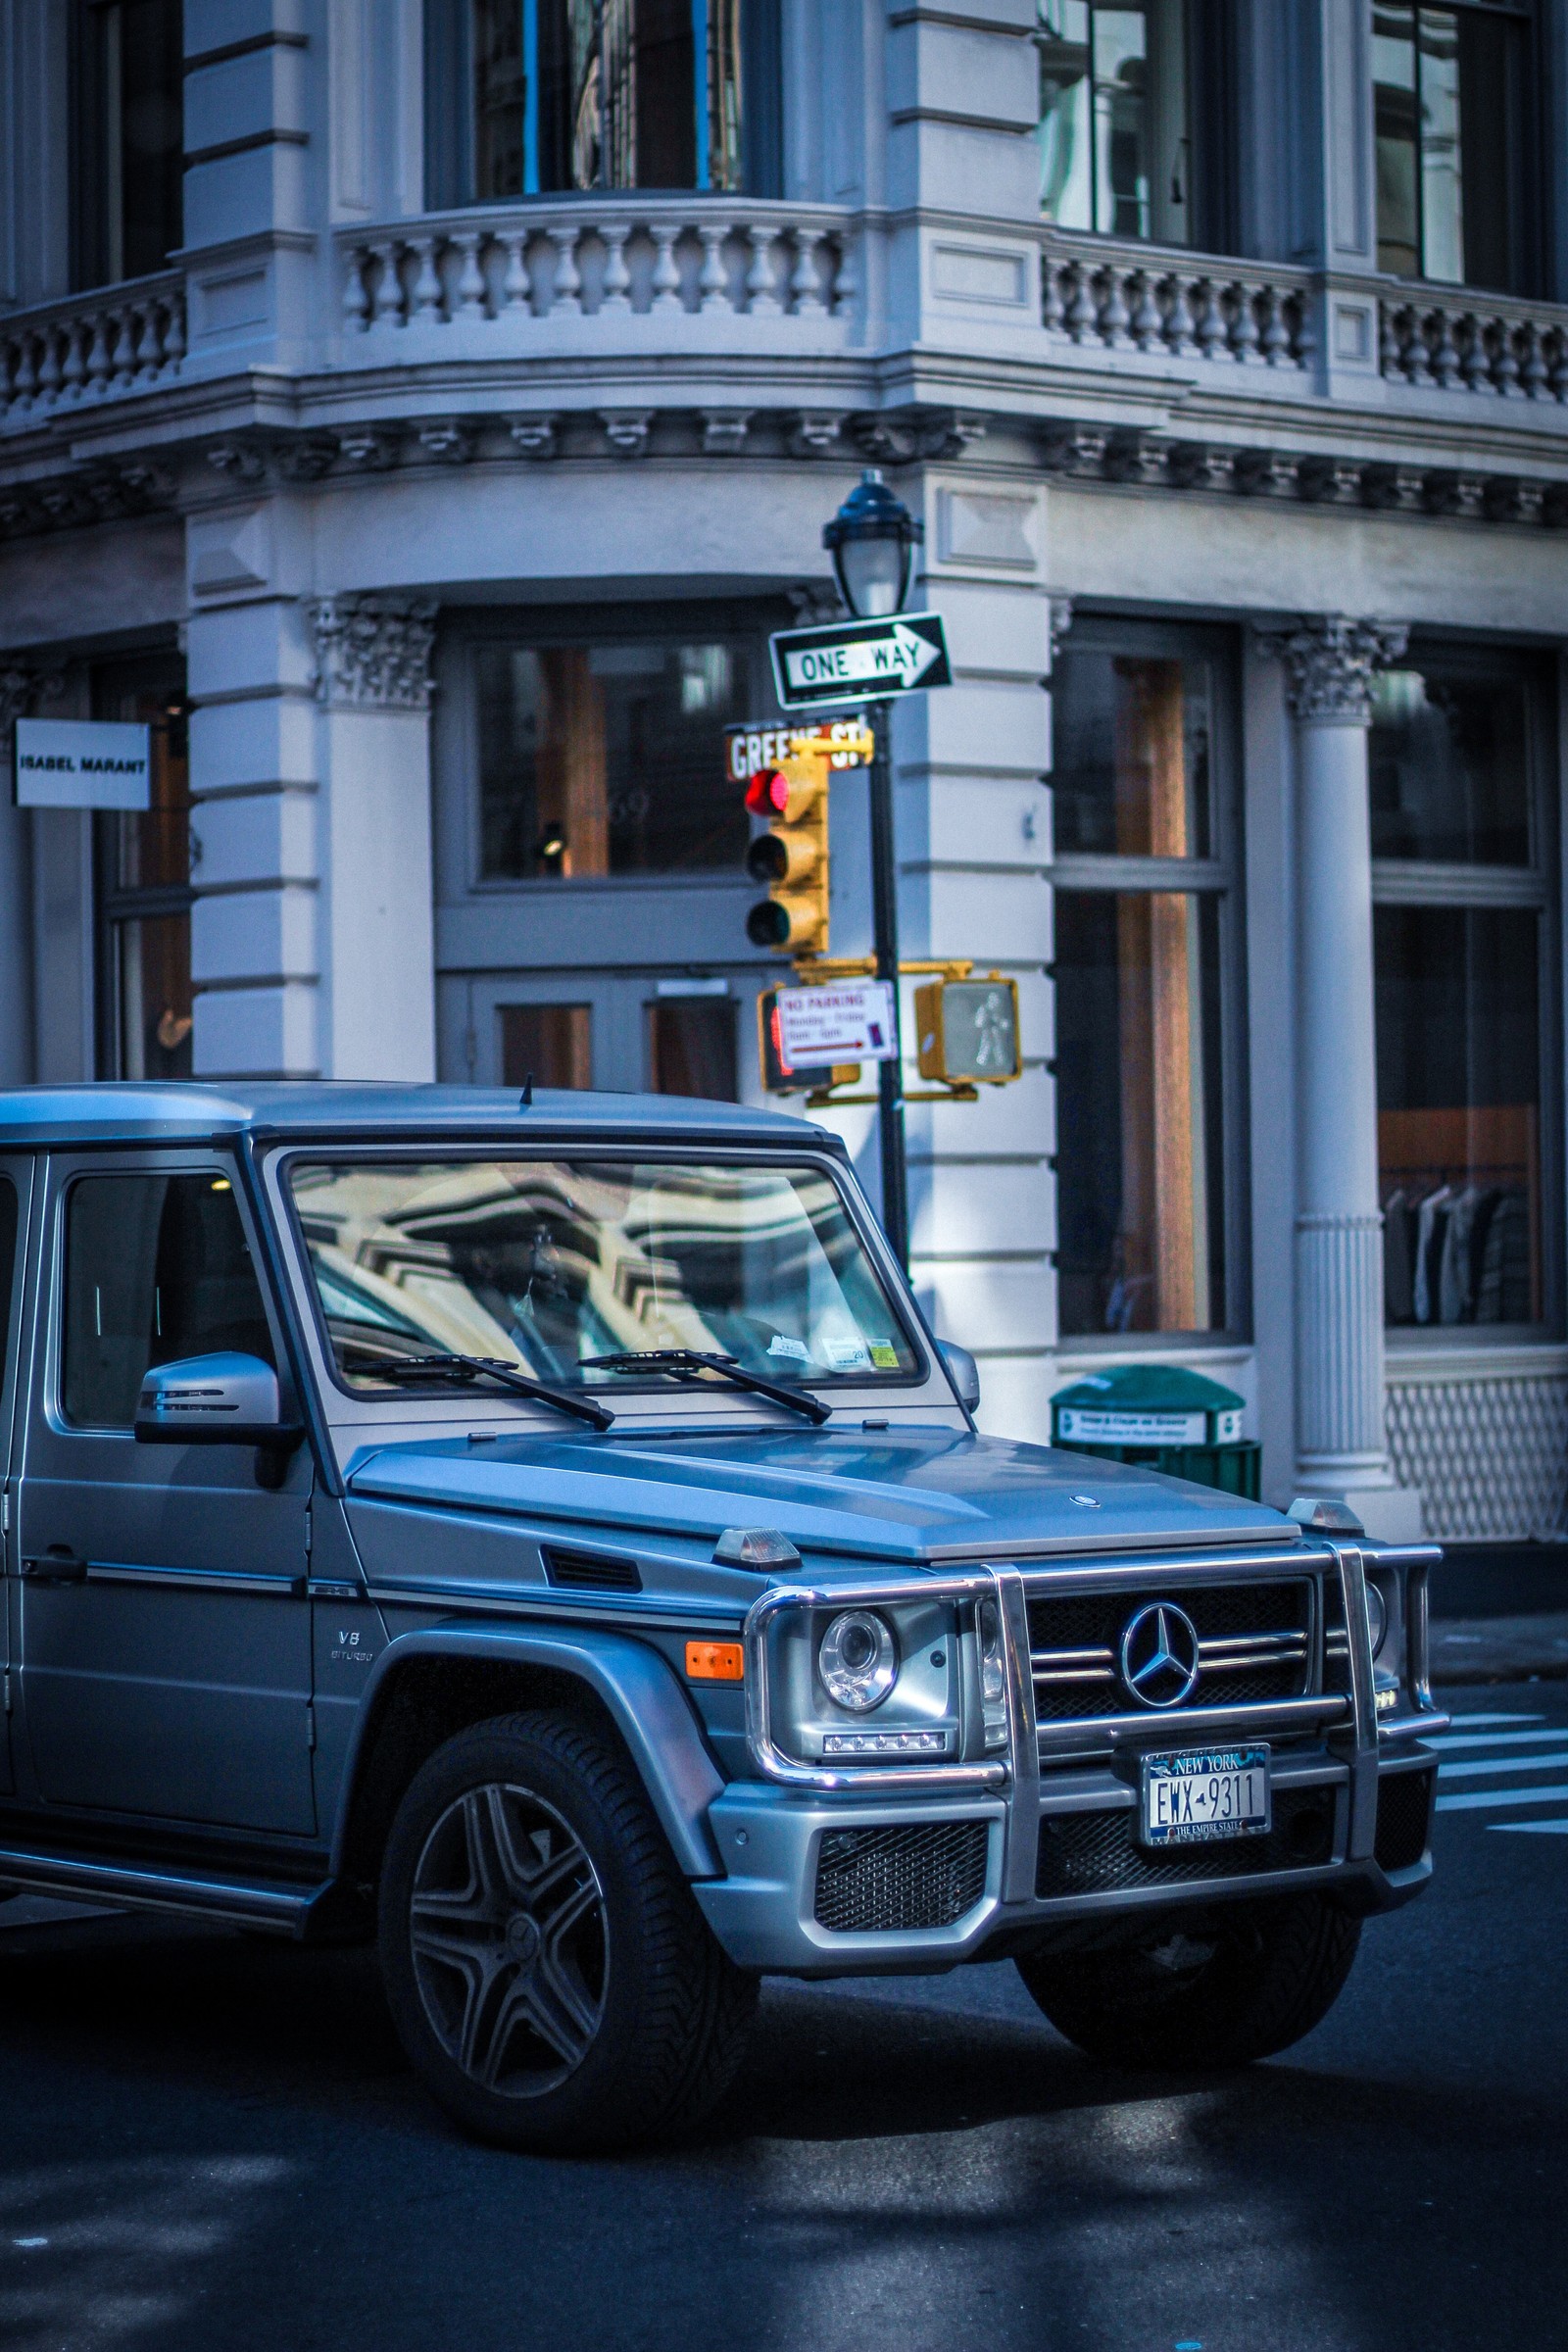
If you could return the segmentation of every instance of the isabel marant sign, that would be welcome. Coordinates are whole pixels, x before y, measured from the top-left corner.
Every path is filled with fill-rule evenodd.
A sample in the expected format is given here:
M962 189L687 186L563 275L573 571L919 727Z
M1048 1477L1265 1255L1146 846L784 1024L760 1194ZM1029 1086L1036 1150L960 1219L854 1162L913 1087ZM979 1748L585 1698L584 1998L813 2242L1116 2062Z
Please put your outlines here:
M19 719L15 723L14 798L18 807L146 810L150 805L150 731L147 724Z

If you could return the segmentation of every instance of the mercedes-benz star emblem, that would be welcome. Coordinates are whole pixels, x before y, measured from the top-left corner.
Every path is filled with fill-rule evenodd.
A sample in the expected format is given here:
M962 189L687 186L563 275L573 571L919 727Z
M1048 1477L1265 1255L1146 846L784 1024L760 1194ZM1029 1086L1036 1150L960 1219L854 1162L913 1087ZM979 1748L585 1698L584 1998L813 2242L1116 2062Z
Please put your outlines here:
M1192 1619L1177 1605L1159 1600L1138 1609L1128 1620L1122 1632L1119 1649L1120 1678L1130 1697L1151 1708L1169 1708L1180 1704L1191 1695L1200 1676L1200 1640Z

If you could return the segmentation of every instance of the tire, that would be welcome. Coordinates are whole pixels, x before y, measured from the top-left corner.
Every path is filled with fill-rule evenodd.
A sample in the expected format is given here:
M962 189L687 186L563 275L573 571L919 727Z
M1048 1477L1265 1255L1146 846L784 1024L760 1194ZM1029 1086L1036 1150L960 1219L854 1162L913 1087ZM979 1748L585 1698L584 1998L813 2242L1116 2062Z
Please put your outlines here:
M1135 2069L1201 2071L1239 2068L1274 2054L1300 2039L1326 2016L1347 1981L1358 1946L1360 1923L1313 1893L1238 1907L1200 1938L1157 1930L1136 1944L1097 1952L1035 1956L1015 1964L1032 1997L1057 2031L1098 2061Z
M523 1714L478 1724L453 1738L422 1766L402 1799L385 1848L379 1892L378 1938L389 2006L408 2057L430 2093L466 2132L503 2146L551 2153L604 2152L696 2125L720 2098L742 2057L757 1985L729 1962L702 1919L638 1781L624 1760L595 1732L566 1715Z

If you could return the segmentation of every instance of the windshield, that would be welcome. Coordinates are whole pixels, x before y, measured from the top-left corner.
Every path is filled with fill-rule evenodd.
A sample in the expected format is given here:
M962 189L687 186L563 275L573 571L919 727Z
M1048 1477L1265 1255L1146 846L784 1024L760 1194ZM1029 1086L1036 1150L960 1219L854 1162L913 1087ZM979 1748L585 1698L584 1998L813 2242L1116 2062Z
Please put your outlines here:
M442 1352L498 1360L559 1387L634 1386L589 1359L675 1348L727 1356L746 1369L784 1385L909 1379L919 1361L829 1175L810 1166L496 1159L412 1163L297 1161L288 1176L339 1378L359 1393L408 1392L411 1377L387 1371L397 1360ZM662 1387L671 1378L650 1367L649 1383Z

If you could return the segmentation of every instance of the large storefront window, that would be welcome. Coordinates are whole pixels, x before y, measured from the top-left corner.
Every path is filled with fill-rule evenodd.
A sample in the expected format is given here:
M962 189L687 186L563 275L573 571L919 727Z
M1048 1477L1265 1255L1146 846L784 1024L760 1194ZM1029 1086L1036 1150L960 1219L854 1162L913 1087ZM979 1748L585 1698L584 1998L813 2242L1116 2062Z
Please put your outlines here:
M1225 738L1220 652L1198 632L1100 630L1081 622L1054 673L1054 944L1059 1330L1063 1336L1219 1331L1235 1321L1232 1183L1227 1161L1227 1094L1236 1109L1226 985L1233 960L1231 868L1217 851L1229 831L1221 795Z
M1440 656L1380 677L1375 692L1371 761L1380 1183L1385 1222L1385 1316L1392 1327L1540 1326L1549 1319L1555 1267L1546 1201L1556 1183L1546 1074L1553 1062L1550 980L1554 952L1541 694L1528 669Z
M426 68L429 201L434 205L493 202L540 193L637 188L780 193L779 0L426 0Z
M750 832L744 808L726 775L722 729L748 718L749 648L718 639L692 642L638 638L585 644L484 643L475 648L479 783L478 878L485 883L740 869Z
M182 242L183 132L183 44L181 0L75 0L69 19L73 91L73 227L74 283L85 289L160 271Z
M1529 86L1534 27L1529 0L1465 0L1450 6L1414 5L1412 0L1377 0L1372 12L1379 267L1395 274L1516 293L1529 292L1533 148Z
M103 666L93 677L94 716L149 724L151 745L151 808L145 813L102 812L94 819L98 937L97 1075L132 1079L178 1079L192 1075L190 797L183 665L176 661L164 665L143 662Z

